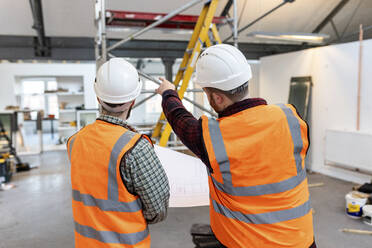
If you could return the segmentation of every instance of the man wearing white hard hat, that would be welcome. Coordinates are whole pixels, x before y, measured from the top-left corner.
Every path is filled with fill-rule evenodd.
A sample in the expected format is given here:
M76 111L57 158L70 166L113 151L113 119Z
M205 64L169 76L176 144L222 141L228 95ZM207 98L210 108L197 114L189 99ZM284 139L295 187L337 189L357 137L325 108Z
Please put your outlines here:
M135 100L141 92L142 84L135 68L122 58L115 58L103 64L99 69L94 87L100 105L101 115L93 124L88 125L70 138L67 143L71 167L72 203L75 231L75 247L79 248L96 247L150 247L150 237L148 225L162 221L166 218L169 198L169 186L167 177L159 160L155 153L150 139L138 133L126 123Z
M268 105L264 99L249 97L248 90L249 81L252 77L251 69L244 55L235 47L224 43L207 48L200 56L196 64L196 77L195 82L201 86L207 95L209 103L218 114L218 119L202 116L198 121L183 106L173 84L165 80L157 91L163 98L162 106L169 123L182 142L206 164L209 177L210 199L210 219L212 231L223 247L250 247L254 248L271 247L303 248L316 247L313 234L313 222L304 161L309 146L307 125L300 117L292 105Z

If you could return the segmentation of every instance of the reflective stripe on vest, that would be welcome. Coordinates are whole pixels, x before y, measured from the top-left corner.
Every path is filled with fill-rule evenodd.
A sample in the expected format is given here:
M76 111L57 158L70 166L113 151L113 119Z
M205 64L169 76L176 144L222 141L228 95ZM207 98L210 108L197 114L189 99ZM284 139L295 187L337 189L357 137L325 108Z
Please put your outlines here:
M141 241L145 239L149 234L149 231L147 227L144 231L143 231L135 233L120 233L109 231L98 231L93 228L88 226L80 225L79 223L75 222L75 228L76 232L85 237L94 239L104 243L125 244L132 245L136 244Z
M209 119L208 124L211 140L216 160L219 166L223 179L223 183L220 183L211 176L213 182L217 189L228 194L236 196L258 196L268 194L280 193L294 188L304 181L306 178L306 170L302 169L302 159L300 153L303 148L300 125L298 120L290 109L284 105L278 105L286 115L292 138L294 145L294 153L298 175L295 176L282 181L275 183L262 185L241 187L234 187L232 183L229 158L228 157L221 132L218 121L214 119Z
M128 212L136 212L142 210L142 205L140 199L130 202L120 202L119 197L116 165L122 150L131 140L136 134L130 131L125 131L116 142L111 152L109 161L108 172L108 199L98 199L89 194L82 194L77 190L72 190L72 196L73 200L80 202L89 207L92 206L96 207L103 211ZM75 231L85 237L94 239L104 243L127 244L133 245L138 243L145 239L149 234L148 227L144 231L132 233L120 233L109 231L99 231L89 226L85 226L80 224L75 221ZM69 150L70 162L71 160L71 152L76 136L73 136L69 142Z
M76 137L75 135L71 137L67 144L68 144L68 155L71 163L71 154L72 148Z
M310 200L301 205L294 208L278 211L269 212L265 213L257 214L244 214L240 212L231 210L219 203L212 199L213 209L214 207L215 212L219 213L227 217L250 224L272 224L289 220L299 218L307 214L311 209Z
M82 194L77 190L73 190L72 193L73 200L80 202L81 202L86 206L95 206L99 208L100 210L105 211L126 212L136 212L141 210L141 201L138 199L134 201L130 202L118 202L110 200L106 200L94 198L94 197L88 194Z
M212 119L208 119L208 126L215 157L220 169L222 175L223 183L218 182L209 172L209 175L213 183L218 190L231 195L238 196L256 196L279 193L293 189L306 179L306 170L302 168L302 163L301 152L303 148L303 142L301 136L301 129L299 121L294 115L291 109L284 105L278 105L285 114L287 119L294 146L294 154L297 171L297 175L276 183L262 185L242 187L234 187L232 183L232 178L230 168L230 162L227 154L218 120ZM256 224L272 224L298 218L306 215L311 210L310 199L302 205L289 209L257 214L245 214L238 211L234 211L212 199L211 200L214 211L227 217L230 218L247 223Z
M303 170L302 167L302 163L301 152L303 148L303 144L301 136L301 129L299 121L294 115L291 109L286 106L282 104L277 105L282 109L286 116L287 120L290 130L294 147L294 155L296 164L297 172L298 173L299 173Z
M118 201L119 197L118 188L118 184L116 179L117 177L117 172L116 168L117 162L119 158L119 155L123 147L125 147L135 135L136 134L130 131L127 131L121 136L115 144L111 152L109 163L108 191L108 199L110 199L114 201Z

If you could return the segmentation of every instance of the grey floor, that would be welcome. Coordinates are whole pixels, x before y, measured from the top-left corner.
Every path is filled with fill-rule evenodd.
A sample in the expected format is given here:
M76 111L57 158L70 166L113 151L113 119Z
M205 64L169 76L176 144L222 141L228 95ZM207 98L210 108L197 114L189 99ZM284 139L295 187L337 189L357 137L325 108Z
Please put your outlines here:
M62 248L73 247L73 234L71 209L68 159L64 152L48 152L41 156L28 156L23 159L40 167L31 171L16 174L12 181L18 186L10 191L0 191L0 248ZM354 248L363 248L372 247L372 236L341 233L338 229L345 228L350 228L368 230L372 230L372 228L364 224L359 220L349 219L344 213L344 196L351 189L352 184L313 173L309 178L310 183L325 182L324 186L310 189L312 202L315 212L314 218L315 236L319 248L339 248L343 247ZM208 207L196 207L194 208L175 208L169 209L169 216L165 222L151 226L152 244L154 248L193 247L189 233L192 223L209 222Z

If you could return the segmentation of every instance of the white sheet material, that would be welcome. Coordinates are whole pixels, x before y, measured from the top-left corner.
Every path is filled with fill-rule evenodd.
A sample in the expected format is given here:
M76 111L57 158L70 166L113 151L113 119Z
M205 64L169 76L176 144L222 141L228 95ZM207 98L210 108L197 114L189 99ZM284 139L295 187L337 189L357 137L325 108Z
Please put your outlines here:
M208 177L205 165L197 158L188 155L155 145L155 151L159 158L164 168L169 180L170 188L170 207L183 207L202 206L209 205L209 200Z

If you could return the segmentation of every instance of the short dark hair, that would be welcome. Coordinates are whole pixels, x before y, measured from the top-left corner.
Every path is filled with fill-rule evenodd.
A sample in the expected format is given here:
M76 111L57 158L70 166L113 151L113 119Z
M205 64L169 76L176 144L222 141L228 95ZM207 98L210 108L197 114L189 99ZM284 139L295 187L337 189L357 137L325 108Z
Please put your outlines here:
M101 111L102 109L102 114L107 115L113 116L117 117L124 113L124 110L123 112L119 112L115 113L110 111L106 109L105 108L102 104L101 107L102 107ZM125 104L127 103L119 104L115 104L104 102L106 104L110 107L114 108Z
M118 107L124 105L125 103L120 104L116 104L104 102L105 104L112 108Z
M207 90L211 92L217 92L223 94L231 100L231 101L236 102L237 102L244 98L248 93L248 80L247 82L240 86L234 89L228 91L224 91L219 89L210 87L206 87Z

